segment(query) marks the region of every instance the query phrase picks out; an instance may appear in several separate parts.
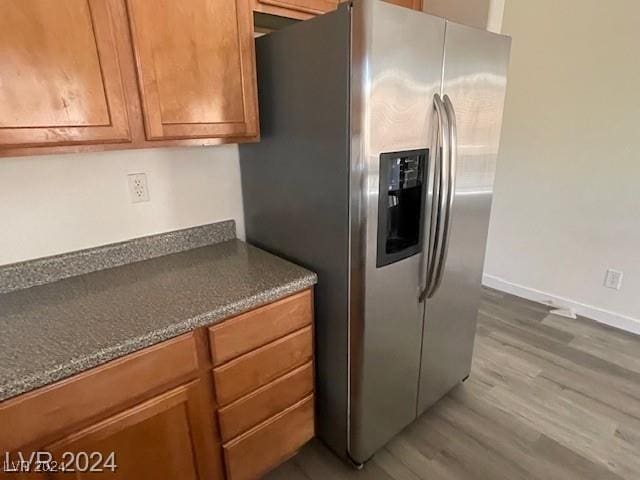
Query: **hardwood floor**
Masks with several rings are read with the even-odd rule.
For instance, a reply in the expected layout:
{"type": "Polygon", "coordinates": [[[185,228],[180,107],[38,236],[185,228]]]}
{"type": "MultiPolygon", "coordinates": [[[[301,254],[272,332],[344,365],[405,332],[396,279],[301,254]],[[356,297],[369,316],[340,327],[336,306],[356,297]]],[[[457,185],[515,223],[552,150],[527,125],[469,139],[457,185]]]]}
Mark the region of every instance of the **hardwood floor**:
{"type": "Polygon", "coordinates": [[[394,480],[495,480],[542,479],[574,480],[640,479],[640,337],[603,326],[587,319],[573,320],[551,315],[545,306],[487,289],[484,294],[479,319],[471,377],[397,436],[360,471],[356,471],[333,455],[317,439],[304,447],[299,454],[267,476],[267,480],[345,480],[349,479],[394,480]]]}

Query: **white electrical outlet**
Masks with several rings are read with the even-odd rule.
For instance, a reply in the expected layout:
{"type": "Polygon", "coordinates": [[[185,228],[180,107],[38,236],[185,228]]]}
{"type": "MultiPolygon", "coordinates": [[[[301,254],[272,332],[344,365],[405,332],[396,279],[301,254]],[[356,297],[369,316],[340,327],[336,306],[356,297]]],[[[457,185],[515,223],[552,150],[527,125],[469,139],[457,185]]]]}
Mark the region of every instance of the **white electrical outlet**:
{"type": "Polygon", "coordinates": [[[133,174],[129,174],[128,179],[129,191],[132,204],[133,203],[147,202],[150,200],[146,174],[144,173],[137,173],[133,174]]]}
{"type": "Polygon", "coordinates": [[[620,290],[622,284],[623,274],[624,272],[612,269],[608,269],[606,273],[604,284],[605,287],[613,289],[620,290]]]}

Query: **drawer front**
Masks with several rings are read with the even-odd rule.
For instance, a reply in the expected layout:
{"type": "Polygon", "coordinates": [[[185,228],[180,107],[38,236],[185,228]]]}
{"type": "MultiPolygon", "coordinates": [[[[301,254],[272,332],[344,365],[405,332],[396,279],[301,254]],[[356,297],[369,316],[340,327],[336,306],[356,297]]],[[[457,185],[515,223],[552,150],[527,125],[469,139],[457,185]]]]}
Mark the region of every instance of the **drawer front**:
{"type": "Polygon", "coordinates": [[[312,360],[312,330],[310,325],[300,330],[244,355],[213,370],[214,381],[218,404],[223,406],[257,389],[296,367],[312,360]]]}
{"type": "Polygon", "coordinates": [[[278,415],[266,421],[243,435],[223,446],[228,480],[251,480],[256,479],[288,458],[314,436],[314,401],[312,394],[278,415]]]}
{"type": "Polygon", "coordinates": [[[311,361],[242,398],[219,410],[218,414],[221,435],[223,442],[228,441],[289,407],[311,393],[313,389],[313,367],[311,361]]]}
{"type": "Polygon", "coordinates": [[[311,290],[307,290],[273,303],[238,316],[209,328],[209,335],[211,347],[213,365],[219,365],[243,354],[260,347],[312,323],[312,299],[311,290]]]}

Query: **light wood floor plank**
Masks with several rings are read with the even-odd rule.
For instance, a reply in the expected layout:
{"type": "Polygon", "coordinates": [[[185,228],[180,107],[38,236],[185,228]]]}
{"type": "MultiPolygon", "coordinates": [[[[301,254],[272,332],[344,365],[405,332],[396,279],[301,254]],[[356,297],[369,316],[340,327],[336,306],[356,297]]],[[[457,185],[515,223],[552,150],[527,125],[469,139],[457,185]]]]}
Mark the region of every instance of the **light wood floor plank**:
{"type": "Polygon", "coordinates": [[[316,439],[304,447],[298,455],[265,478],[269,480],[500,480],[640,480],[640,337],[604,326],[587,319],[568,319],[549,314],[549,307],[489,289],[484,292],[479,318],[471,377],[394,438],[360,472],[339,459],[316,439]]]}

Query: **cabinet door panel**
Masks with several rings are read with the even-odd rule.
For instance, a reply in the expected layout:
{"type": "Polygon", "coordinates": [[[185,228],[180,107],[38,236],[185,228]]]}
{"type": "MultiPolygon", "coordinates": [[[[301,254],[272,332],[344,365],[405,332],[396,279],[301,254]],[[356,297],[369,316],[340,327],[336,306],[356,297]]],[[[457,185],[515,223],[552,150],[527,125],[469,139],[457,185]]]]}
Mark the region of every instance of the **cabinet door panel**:
{"type": "Polygon", "coordinates": [[[257,132],[256,94],[252,29],[252,21],[247,0],[128,0],[129,14],[145,123],[147,139],[188,138],[230,136],[255,136],[257,132]]]}
{"type": "MultiPolygon", "coordinates": [[[[45,449],[51,452],[56,460],[62,458],[64,452],[84,453],[100,452],[105,459],[114,451],[115,470],[76,472],[75,479],[102,478],[129,480],[157,479],[194,480],[205,478],[222,480],[221,453],[213,442],[213,430],[206,419],[210,417],[200,394],[201,383],[196,381],[177,388],[69,436],[45,449]]],[[[83,469],[84,461],[78,456],[78,461],[70,465],[83,469]]],[[[64,472],[52,477],[69,478],[64,472]]]]}
{"type": "Polygon", "coordinates": [[[416,10],[421,11],[423,3],[422,0],[384,0],[389,3],[416,10]]]}
{"type": "Polygon", "coordinates": [[[123,84],[114,33],[114,0],[4,0],[0,5],[0,84],[0,143],[1,147],[59,145],[90,143],[124,142],[130,139],[123,84]]]}

